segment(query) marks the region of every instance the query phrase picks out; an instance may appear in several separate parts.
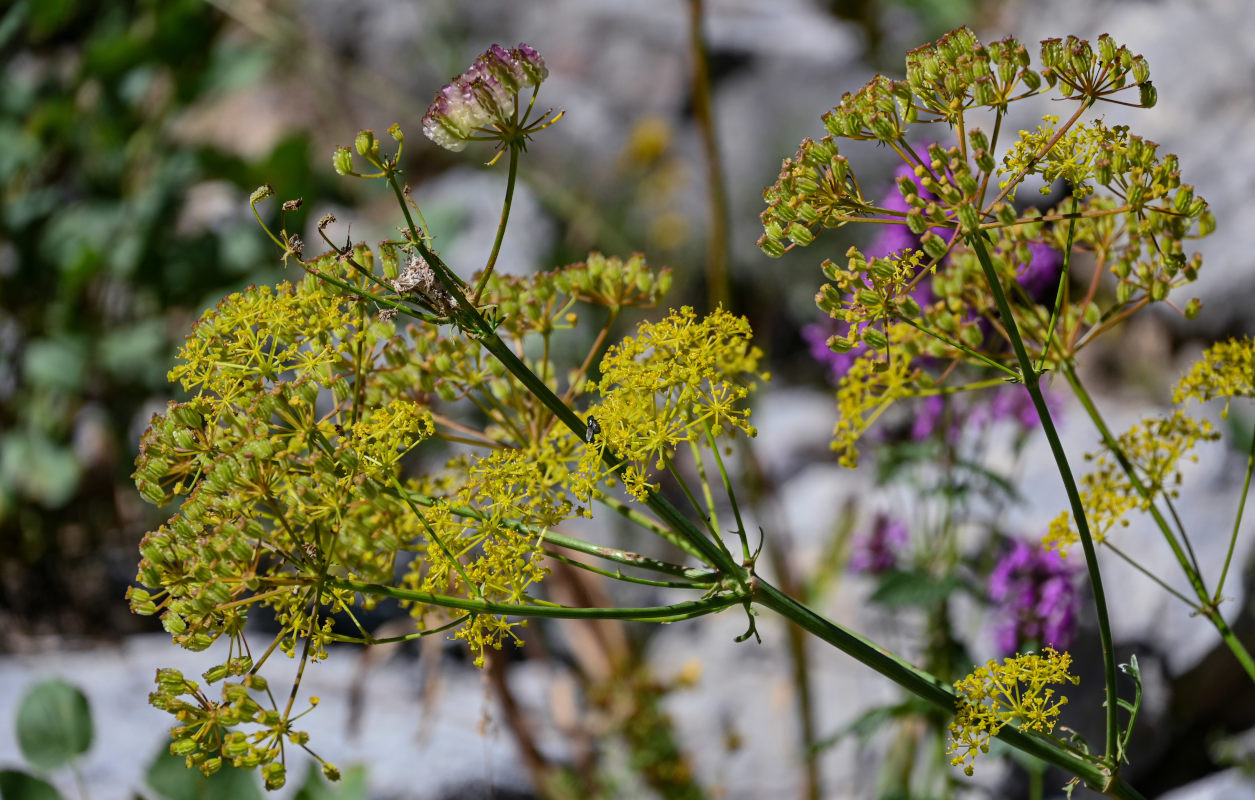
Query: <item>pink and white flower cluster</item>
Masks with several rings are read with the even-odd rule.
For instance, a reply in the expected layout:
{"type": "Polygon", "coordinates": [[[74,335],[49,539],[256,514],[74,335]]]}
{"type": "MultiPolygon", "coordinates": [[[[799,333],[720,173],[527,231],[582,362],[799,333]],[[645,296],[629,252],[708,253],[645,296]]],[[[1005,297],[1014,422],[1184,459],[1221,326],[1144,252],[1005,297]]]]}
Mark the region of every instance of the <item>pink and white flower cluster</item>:
{"type": "Polygon", "coordinates": [[[510,50],[495,44],[475,60],[471,67],[443,87],[432,102],[423,119],[423,132],[433,142],[451,151],[462,151],[477,132],[490,133],[493,126],[509,123],[515,117],[517,95],[524,88],[537,87],[549,74],[542,56],[533,48],[522,43],[510,50]]]}

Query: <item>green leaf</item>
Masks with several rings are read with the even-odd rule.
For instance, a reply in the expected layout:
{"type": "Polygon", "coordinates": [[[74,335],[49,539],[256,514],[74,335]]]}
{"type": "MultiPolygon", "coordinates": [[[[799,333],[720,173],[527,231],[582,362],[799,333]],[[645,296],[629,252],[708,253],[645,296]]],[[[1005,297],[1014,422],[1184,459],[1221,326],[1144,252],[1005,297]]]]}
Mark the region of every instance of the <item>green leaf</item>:
{"type": "Polygon", "coordinates": [[[91,744],[93,732],[90,711],[86,697],[75,687],[61,680],[52,680],[38,684],[26,693],[17,712],[17,735],[19,746],[27,762],[39,770],[50,770],[61,766],[87,751],[91,744]]]}
{"type": "Polygon", "coordinates": [[[51,785],[44,781],[29,774],[13,770],[0,771],[0,800],[63,800],[63,796],[51,785]]]}
{"type": "Polygon", "coordinates": [[[254,773],[224,764],[221,769],[208,778],[197,770],[186,767],[184,759],[170,754],[167,747],[163,747],[149,768],[146,778],[149,785],[158,795],[166,800],[262,800],[263,795],[254,773]]]}
{"type": "Polygon", "coordinates": [[[880,575],[878,586],[869,599],[870,602],[892,608],[903,607],[931,607],[944,600],[956,590],[963,588],[963,582],[956,577],[950,576],[939,579],[922,572],[893,570],[880,575]]]}

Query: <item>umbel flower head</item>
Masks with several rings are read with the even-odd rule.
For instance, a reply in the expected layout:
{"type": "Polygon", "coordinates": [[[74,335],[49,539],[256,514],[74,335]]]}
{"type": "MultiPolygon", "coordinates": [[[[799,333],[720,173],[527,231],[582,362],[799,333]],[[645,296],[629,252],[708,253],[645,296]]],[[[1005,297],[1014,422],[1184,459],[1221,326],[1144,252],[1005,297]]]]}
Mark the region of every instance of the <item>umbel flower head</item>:
{"type": "Polygon", "coordinates": [[[440,146],[454,152],[463,150],[469,142],[476,139],[509,141],[518,140],[556,120],[557,116],[545,122],[548,112],[530,129],[518,121],[517,98],[523,88],[537,88],[549,73],[542,56],[533,48],[521,42],[517,47],[509,50],[495,44],[475,60],[471,67],[441,88],[423,118],[423,134],[440,146]]]}
{"type": "Polygon", "coordinates": [[[1056,694],[1051,684],[1079,684],[1079,679],[1070,673],[1071,655],[1046,648],[1041,652],[1007,657],[1002,663],[992,660],[955,684],[957,695],[956,714],[950,725],[951,742],[948,749],[952,766],[962,766],[969,777],[973,773],[972,763],[978,753],[988,753],[990,740],[1007,724],[1013,723],[1021,729],[1049,734],[1053,731],[1062,707],[1068,702],[1066,697],[1056,694]]]}

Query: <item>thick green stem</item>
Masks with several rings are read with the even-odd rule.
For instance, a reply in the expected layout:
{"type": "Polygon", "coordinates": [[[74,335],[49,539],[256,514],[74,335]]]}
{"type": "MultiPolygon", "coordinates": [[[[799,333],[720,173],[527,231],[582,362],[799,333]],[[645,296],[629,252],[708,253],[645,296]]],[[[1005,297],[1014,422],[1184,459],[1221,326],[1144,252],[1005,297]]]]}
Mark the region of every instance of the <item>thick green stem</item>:
{"type": "MultiPolygon", "coordinates": [[[[949,714],[954,714],[957,699],[953,688],[866,639],[829,621],[766,582],[758,581],[755,592],[755,602],[778,613],[805,630],[887,677],[917,696],[949,714]]],[[[1122,800],[1141,800],[1142,796],[1135,789],[1097,765],[1048,742],[1005,725],[999,732],[998,738],[1016,748],[1073,774],[1097,791],[1122,800]]]]}
{"type": "Polygon", "coordinates": [[[1105,757],[1109,762],[1116,756],[1118,729],[1117,670],[1106,600],[1094,544],[1080,495],[1065,452],[1040,388],[1039,376],[1019,334],[1018,327],[981,235],[972,233],[967,238],[979,260],[997,305],[1022,373],[1022,379],[1036,409],[1066,491],[1081,541],[1094,599],[1103,658],[1106,699],[1105,757]]]}

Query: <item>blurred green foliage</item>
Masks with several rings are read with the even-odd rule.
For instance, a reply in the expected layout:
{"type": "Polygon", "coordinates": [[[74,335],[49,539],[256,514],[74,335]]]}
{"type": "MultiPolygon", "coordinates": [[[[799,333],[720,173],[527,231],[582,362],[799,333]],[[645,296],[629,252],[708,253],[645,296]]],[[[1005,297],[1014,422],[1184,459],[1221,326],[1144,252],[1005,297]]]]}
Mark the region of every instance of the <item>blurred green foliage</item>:
{"type": "MultiPolygon", "coordinates": [[[[0,192],[0,576],[0,630],[83,632],[104,623],[113,632],[128,624],[120,584],[130,578],[125,566],[145,524],[127,486],[135,440],[145,421],[135,410],[168,394],[165,374],[176,342],[202,307],[234,286],[272,280],[274,267],[247,209],[247,196],[260,182],[275,181],[294,194],[316,194],[306,133],[289,135],[253,157],[199,135],[194,115],[267,77],[273,59],[263,45],[233,33],[226,19],[204,0],[138,0],[104,3],[81,0],[19,0],[0,12],[0,192]]],[[[225,120],[244,139],[253,119],[225,120]]]]}

